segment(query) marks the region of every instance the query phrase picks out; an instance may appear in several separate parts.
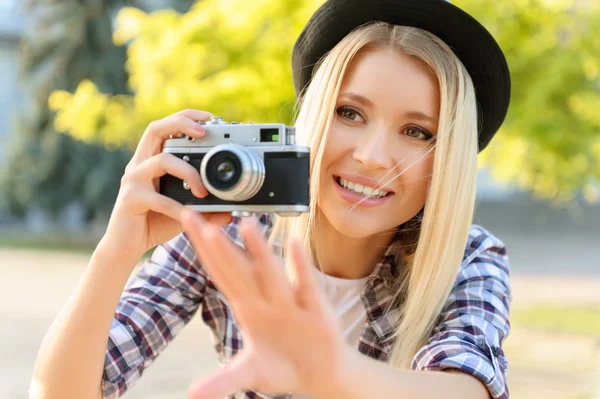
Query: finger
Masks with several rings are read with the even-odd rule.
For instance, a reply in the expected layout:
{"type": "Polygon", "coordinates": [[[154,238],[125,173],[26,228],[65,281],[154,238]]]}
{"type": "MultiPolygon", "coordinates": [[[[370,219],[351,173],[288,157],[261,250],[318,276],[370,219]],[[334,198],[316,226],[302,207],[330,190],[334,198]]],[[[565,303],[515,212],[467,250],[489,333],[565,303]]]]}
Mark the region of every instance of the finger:
{"type": "Polygon", "coordinates": [[[205,130],[203,126],[197,123],[197,121],[181,114],[173,114],[163,119],[151,122],[142,136],[134,154],[133,159],[137,162],[141,162],[160,152],[163,141],[171,136],[177,135],[180,133],[196,138],[200,138],[205,134],[205,130]]]}
{"type": "Polygon", "coordinates": [[[244,244],[254,263],[254,272],[257,277],[258,284],[260,288],[270,301],[275,301],[280,302],[292,298],[291,287],[281,263],[274,253],[269,249],[267,241],[259,227],[256,218],[244,218],[240,223],[240,234],[243,238],[244,244]]]}
{"type": "Polygon", "coordinates": [[[194,121],[208,121],[213,115],[212,113],[205,111],[198,110],[194,109],[187,109],[175,113],[174,115],[180,115],[188,118],[193,120],[194,121]]]}
{"type": "MultiPolygon", "coordinates": [[[[141,195],[145,196],[139,200],[145,204],[146,209],[165,215],[176,221],[181,221],[181,213],[188,208],[176,201],[168,197],[159,194],[155,192],[149,192],[141,195]]],[[[225,225],[231,222],[231,214],[223,213],[207,214],[210,222],[219,225],[225,225]]]]}
{"type": "Polygon", "coordinates": [[[243,390],[252,389],[253,385],[253,369],[252,364],[248,357],[247,352],[242,351],[239,355],[235,356],[226,366],[205,379],[197,381],[190,386],[187,393],[188,399],[198,399],[221,398],[226,397],[236,391],[243,390]]]}
{"type": "Polygon", "coordinates": [[[186,162],[169,153],[161,153],[150,158],[144,161],[130,173],[131,178],[144,182],[148,182],[161,176],[168,174],[176,177],[187,182],[193,194],[197,197],[203,198],[207,196],[208,192],[203,184],[198,170],[186,162]]]}
{"type": "Polygon", "coordinates": [[[251,303],[256,300],[259,294],[249,260],[237,246],[229,239],[225,235],[220,227],[205,221],[203,217],[190,211],[183,214],[181,221],[184,230],[189,231],[192,244],[199,256],[203,266],[223,293],[231,302],[232,307],[237,307],[237,303],[247,302],[251,303]]]}
{"type": "Polygon", "coordinates": [[[224,225],[230,224],[233,220],[231,213],[225,213],[220,212],[216,213],[204,213],[203,215],[207,222],[213,223],[214,224],[223,226],[224,225]]]}
{"type": "Polygon", "coordinates": [[[176,221],[179,221],[179,217],[184,207],[182,204],[172,199],[154,192],[148,192],[141,194],[140,200],[144,205],[147,208],[146,211],[149,210],[165,215],[176,221]]]}
{"type": "Polygon", "coordinates": [[[314,266],[306,251],[298,240],[291,238],[288,242],[289,254],[292,265],[296,274],[296,285],[295,289],[297,298],[303,306],[310,309],[321,306],[325,300],[321,288],[318,284],[312,269],[314,266]]]}

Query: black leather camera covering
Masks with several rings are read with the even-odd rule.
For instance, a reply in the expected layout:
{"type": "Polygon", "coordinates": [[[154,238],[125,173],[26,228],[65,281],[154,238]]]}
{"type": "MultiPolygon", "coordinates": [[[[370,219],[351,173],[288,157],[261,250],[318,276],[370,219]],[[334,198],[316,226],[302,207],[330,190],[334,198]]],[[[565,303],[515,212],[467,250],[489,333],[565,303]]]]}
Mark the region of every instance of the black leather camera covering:
{"type": "MultiPolygon", "coordinates": [[[[171,175],[166,175],[160,178],[160,194],[167,196],[185,205],[243,205],[309,205],[309,178],[310,158],[308,152],[264,152],[265,179],[262,187],[255,196],[245,201],[227,201],[210,194],[204,198],[197,198],[189,191],[184,189],[182,180],[171,175]],[[275,196],[270,196],[271,191],[275,196]]],[[[185,154],[191,159],[188,163],[199,171],[200,165],[205,153],[193,154],[187,153],[175,154],[174,155],[182,159],[185,154]]]]}

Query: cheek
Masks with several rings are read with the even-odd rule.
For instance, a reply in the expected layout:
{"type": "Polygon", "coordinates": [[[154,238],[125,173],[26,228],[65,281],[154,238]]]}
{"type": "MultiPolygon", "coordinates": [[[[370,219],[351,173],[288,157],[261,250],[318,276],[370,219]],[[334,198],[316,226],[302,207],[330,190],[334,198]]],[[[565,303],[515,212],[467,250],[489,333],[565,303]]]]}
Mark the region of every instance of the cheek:
{"type": "Polygon", "coordinates": [[[324,172],[333,164],[342,160],[345,156],[351,152],[352,144],[346,135],[338,128],[333,128],[329,134],[328,139],[321,157],[321,171],[324,172]]]}
{"type": "Polygon", "coordinates": [[[410,168],[410,173],[407,174],[404,183],[408,192],[412,192],[415,198],[422,202],[426,198],[429,185],[431,181],[431,176],[433,168],[433,157],[429,157],[410,168]]]}

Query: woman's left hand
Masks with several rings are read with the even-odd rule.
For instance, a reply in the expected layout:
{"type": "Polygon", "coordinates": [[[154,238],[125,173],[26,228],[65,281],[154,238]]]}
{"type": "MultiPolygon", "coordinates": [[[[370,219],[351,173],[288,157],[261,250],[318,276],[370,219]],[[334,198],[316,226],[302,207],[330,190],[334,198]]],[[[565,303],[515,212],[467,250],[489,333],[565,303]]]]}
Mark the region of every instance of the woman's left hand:
{"type": "Polygon", "coordinates": [[[240,225],[240,232],[247,250],[247,254],[227,237],[219,225],[206,222],[198,213],[185,209],[182,213],[181,222],[203,265],[219,290],[224,294],[242,331],[244,339],[243,349],[223,368],[206,378],[196,382],[188,389],[188,399],[221,398],[239,390],[253,390],[271,394],[302,393],[317,397],[329,397],[335,387],[340,384],[349,355],[349,347],[345,344],[340,326],[322,290],[318,285],[312,270],[313,264],[298,241],[290,240],[287,247],[297,276],[297,282],[293,284],[288,280],[281,261],[269,248],[255,218],[245,218],[240,225]]]}

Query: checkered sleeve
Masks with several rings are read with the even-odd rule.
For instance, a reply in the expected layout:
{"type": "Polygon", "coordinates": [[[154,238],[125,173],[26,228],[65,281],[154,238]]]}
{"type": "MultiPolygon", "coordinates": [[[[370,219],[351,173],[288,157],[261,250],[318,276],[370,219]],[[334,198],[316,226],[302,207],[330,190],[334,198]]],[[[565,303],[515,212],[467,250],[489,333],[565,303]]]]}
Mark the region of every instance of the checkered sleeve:
{"type": "Polygon", "coordinates": [[[167,345],[190,320],[201,304],[206,281],[194,250],[183,233],[169,242],[157,247],[153,253],[127,285],[121,297],[110,329],[102,383],[103,397],[113,399],[120,397],[138,381],[144,371],[156,358],[167,345]]]}
{"type": "Polygon", "coordinates": [[[484,383],[492,398],[509,399],[509,394],[506,379],[508,364],[501,346],[508,334],[510,327],[508,316],[511,299],[511,288],[509,280],[509,265],[504,243],[483,228],[473,225],[464,258],[455,283],[427,345],[420,349],[413,359],[412,368],[416,370],[444,370],[455,369],[476,377],[484,383]]]}
{"type": "MultiPolygon", "coordinates": [[[[201,266],[195,251],[184,232],[170,241],[157,247],[150,258],[144,264],[128,284],[121,297],[111,325],[106,353],[102,383],[103,399],[115,399],[120,397],[139,380],[143,372],[167,346],[207,300],[207,286],[211,286],[211,295],[214,295],[214,286],[209,277],[201,266]]],[[[223,230],[234,243],[243,248],[243,243],[238,234],[240,218],[235,217],[229,225],[224,226],[223,230]]],[[[227,321],[221,308],[210,309],[210,305],[204,312],[203,318],[211,324],[218,325],[227,321]]],[[[270,214],[262,214],[257,217],[264,233],[268,238],[272,225],[270,214]]]]}

